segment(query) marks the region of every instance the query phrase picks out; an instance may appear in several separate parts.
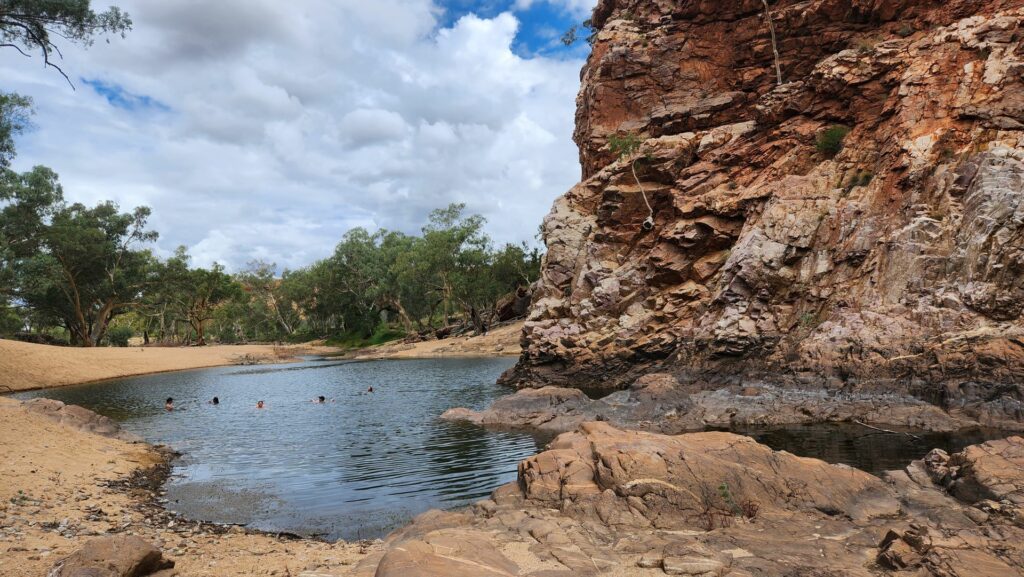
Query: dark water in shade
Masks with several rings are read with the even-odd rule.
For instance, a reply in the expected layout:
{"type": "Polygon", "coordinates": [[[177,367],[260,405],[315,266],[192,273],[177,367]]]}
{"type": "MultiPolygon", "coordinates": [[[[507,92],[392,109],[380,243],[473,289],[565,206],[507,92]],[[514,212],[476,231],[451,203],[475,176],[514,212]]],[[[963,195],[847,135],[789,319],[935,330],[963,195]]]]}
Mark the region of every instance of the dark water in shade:
{"type": "Polygon", "coordinates": [[[943,433],[914,432],[916,438],[903,434],[882,433],[856,424],[817,424],[769,429],[747,429],[733,432],[749,436],[763,444],[777,450],[784,450],[800,456],[817,458],[832,463],[842,463],[877,475],[885,471],[905,468],[911,461],[924,457],[933,448],[942,449],[950,453],[957,452],[970,445],[993,439],[1005,438],[1007,433],[988,429],[943,433]]]}
{"type": "Polygon", "coordinates": [[[454,508],[485,497],[499,485],[515,479],[517,462],[541,449],[539,441],[525,433],[487,431],[475,426],[442,422],[436,417],[451,407],[483,408],[510,391],[494,384],[498,376],[513,363],[514,359],[446,359],[346,363],[319,361],[264,367],[229,367],[155,375],[21,394],[20,398],[43,396],[83,406],[118,420],[128,430],[153,443],[166,444],[183,453],[166,488],[169,508],[192,519],[247,524],[258,529],[350,539],[380,536],[429,508],[454,508]],[[309,402],[320,394],[337,401],[323,406],[309,402]],[[164,398],[173,397],[178,410],[165,412],[164,398]],[[220,398],[220,406],[206,404],[215,395],[220,398]],[[267,409],[256,410],[255,403],[266,400],[267,409]]]}

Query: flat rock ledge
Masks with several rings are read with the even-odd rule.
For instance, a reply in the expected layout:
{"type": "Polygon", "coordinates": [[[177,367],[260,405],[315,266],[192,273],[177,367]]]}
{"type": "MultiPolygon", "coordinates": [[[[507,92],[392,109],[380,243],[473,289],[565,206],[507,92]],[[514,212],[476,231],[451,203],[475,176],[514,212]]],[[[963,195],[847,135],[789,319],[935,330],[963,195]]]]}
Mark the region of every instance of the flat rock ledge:
{"type": "Polygon", "coordinates": [[[964,416],[950,413],[934,405],[907,395],[880,393],[843,393],[818,389],[792,389],[769,386],[739,386],[708,390],[682,384],[673,376],[662,373],[641,377],[629,388],[595,400],[590,398],[580,390],[551,386],[538,389],[524,389],[498,400],[483,412],[461,408],[451,409],[442,415],[442,419],[466,421],[485,426],[529,429],[549,433],[572,431],[586,421],[605,421],[618,427],[672,434],[703,430],[709,427],[723,428],[753,426],[770,426],[857,421],[879,426],[945,432],[977,427],[983,424],[964,416]]]}
{"type": "Polygon", "coordinates": [[[42,415],[54,421],[75,429],[107,437],[114,438],[133,443],[139,443],[144,442],[142,438],[121,429],[120,425],[113,420],[77,405],[68,405],[60,401],[43,398],[37,398],[25,401],[21,404],[25,409],[42,415]]]}
{"type": "Polygon", "coordinates": [[[687,575],[705,577],[876,577],[880,575],[916,577],[1012,577],[1024,575],[1024,438],[1015,437],[974,446],[952,456],[938,451],[882,479],[851,468],[774,451],[746,437],[714,432],[673,436],[618,429],[607,423],[591,422],[556,438],[546,451],[520,463],[517,482],[503,486],[465,512],[430,511],[388,538],[383,556],[364,560],[353,572],[360,577],[554,577],[687,575]]]}

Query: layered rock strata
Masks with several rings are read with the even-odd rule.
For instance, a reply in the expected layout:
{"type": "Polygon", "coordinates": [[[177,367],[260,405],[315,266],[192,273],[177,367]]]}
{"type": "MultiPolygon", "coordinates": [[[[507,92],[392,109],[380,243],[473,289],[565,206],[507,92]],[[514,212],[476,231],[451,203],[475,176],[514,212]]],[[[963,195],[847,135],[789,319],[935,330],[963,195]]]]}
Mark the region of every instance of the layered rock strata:
{"type": "Polygon", "coordinates": [[[769,3],[783,83],[777,81],[773,46],[762,1],[711,2],[704,0],[600,0],[594,14],[593,51],[583,71],[576,132],[584,180],[556,201],[542,228],[548,252],[523,338],[522,361],[504,379],[519,386],[625,387],[653,369],[674,372],[684,381],[719,385],[773,384],[786,388],[823,388],[846,392],[899,392],[991,422],[1024,420],[1024,203],[1024,2],[1017,0],[780,0],[769,3]]]}

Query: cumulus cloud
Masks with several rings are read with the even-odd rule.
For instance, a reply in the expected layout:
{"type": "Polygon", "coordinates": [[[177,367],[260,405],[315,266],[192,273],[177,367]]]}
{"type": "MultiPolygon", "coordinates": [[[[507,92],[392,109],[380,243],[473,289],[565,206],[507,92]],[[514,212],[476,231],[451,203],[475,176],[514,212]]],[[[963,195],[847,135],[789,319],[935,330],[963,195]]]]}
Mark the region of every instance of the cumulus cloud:
{"type": "MultiPolygon", "coordinates": [[[[295,268],[327,255],[344,232],[355,225],[416,232],[432,209],[458,201],[488,218],[488,231],[499,242],[531,239],[553,199],[580,178],[577,154],[571,138],[580,60],[543,57],[524,58],[513,51],[519,24],[513,12],[485,18],[469,14],[446,26],[439,25],[444,11],[431,0],[310,0],[285,7],[275,0],[174,1],[118,0],[136,22],[128,38],[96,43],[90,50],[66,48],[64,66],[73,76],[78,91],[72,92],[61,77],[10,51],[0,51],[5,87],[35,97],[37,130],[21,138],[16,168],[45,163],[60,172],[68,197],[88,203],[110,198],[127,207],[145,203],[154,209],[153,227],[160,232],[159,253],[168,254],[180,243],[190,247],[198,264],[221,262],[236,270],[255,257],[295,268]]],[[[544,0],[574,11],[594,2],[544,0]]]]}
{"type": "Polygon", "coordinates": [[[597,3],[597,0],[515,0],[515,8],[518,10],[528,10],[537,4],[546,3],[562,9],[576,17],[581,18],[586,18],[590,15],[597,3]]]}

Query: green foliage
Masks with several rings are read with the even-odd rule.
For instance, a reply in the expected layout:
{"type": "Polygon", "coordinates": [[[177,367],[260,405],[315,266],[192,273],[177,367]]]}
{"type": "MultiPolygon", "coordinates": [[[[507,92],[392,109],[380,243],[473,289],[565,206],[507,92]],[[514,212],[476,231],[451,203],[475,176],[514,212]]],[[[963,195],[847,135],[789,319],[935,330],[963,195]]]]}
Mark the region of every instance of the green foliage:
{"type": "Polygon", "coordinates": [[[145,230],[150,210],[142,206],[129,213],[121,213],[115,204],[106,202],[90,207],[77,203],[68,205],[65,201],[55,172],[38,166],[33,171],[19,175],[7,170],[0,177],[0,199],[6,202],[0,212],[0,237],[4,248],[3,259],[0,263],[0,277],[14,280],[4,288],[6,295],[25,303],[44,324],[63,326],[70,333],[72,343],[94,346],[102,340],[112,319],[128,310],[147,282],[147,271],[152,259],[150,252],[136,249],[135,245],[156,240],[156,233],[145,230]]]}
{"type": "Polygon", "coordinates": [[[836,156],[843,148],[843,144],[846,137],[850,133],[850,128],[842,125],[833,125],[818,133],[816,140],[816,148],[818,152],[829,158],[836,156]]]}
{"type": "Polygon", "coordinates": [[[406,332],[390,327],[386,323],[382,323],[368,336],[360,332],[348,333],[339,336],[326,339],[326,345],[347,349],[356,349],[379,345],[406,337],[406,332]]]}
{"type": "Polygon", "coordinates": [[[7,169],[15,153],[14,137],[21,133],[31,126],[30,119],[32,112],[32,103],[31,99],[17,94],[0,92],[0,169],[7,169]]]}
{"type": "Polygon", "coordinates": [[[629,157],[636,153],[643,141],[640,136],[635,133],[617,133],[608,137],[608,148],[620,159],[629,157]]]}
{"type": "Polygon", "coordinates": [[[11,336],[15,333],[24,329],[24,320],[15,308],[9,306],[0,301],[0,336],[11,336]]]}
{"type": "Polygon", "coordinates": [[[129,326],[117,326],[108,330],[106,338],[107,341],[110,346],[121,347],[127,347],[130,339],[135,335],[134,330],[129,326]]]}
{"type": "Polygon", "coordinates": [[[33,52],[41,54],[45,65],[54,68],[70,82],[68,76],[53,60],[54,53],[60,57],[60,51],[52,39],[56,38],[83,46],[91,46],[96,36],[108,34],[119,34],[123,37],[132,27],[131,18],[117,7],[111,7],[102,12],[95,12],[90,6],[90,0],[3,0],[0,4],[0,45],[14,49],[26,56],[33,52]]]}
{"type": "Polygon", "coordinates": [[[742,515],[743,511],[735,501],[730,490],[728,483],[723,483],[718,487],[719,495],[724,502],[734,514],[742,515]]]}
{"type": "Polygon", "coordinates": [[[592,45],[596,38],[597,31],[593,28],[591,19],[587,19],[581,23],[572,25],[562,36],[560,41],[566,46],[573,46],[579,39],[580,34],[584,32],[588,32],[586,39],[587,43],[592,45]]]}
{"type": "Polygon", "coordinates": [[[66,332],[72,344],[91,346],[104,342],[121,345],[132,334],[141,335],[145,342],[204,344],[208,334],[222,342],[297,340],[340,335],[338,342],[347,346],[370,346],[441,325],[470,322],[481,332],[493,321],[499,299],[539,279],[541,253],[525,244],[495,248],[483,229],[484,220],[478,215],[465,215],[462,204],[435,210],[420,237],[384,230],[372,234],[361,228],[349,230],[330,257],[302,269],[276,274],[276,265],[257,260],[234,276],[220,266],[192,267],[186,247],[180,247],[170,259],[162,260],[135,246],[156,239],[156,233],[147,231],[148,208],[122,214],[112,202],[91,207],[66,203],[55,173],[41,166],[28,174],[3,173],[0,182],[0,296],[0,330],[10,333],[28,325],[34,333],[45,333],[57,326],[66,332]],[[25,307],[17,312],[9,305],[16,301],[25,307]]]}
{"type": "Polygon", "coordinates": [[[897,36],[898,35],[903,38],[906,38],[914,34],[915,30],[909,23],[904,23],[897,32],[897,36]]]}

